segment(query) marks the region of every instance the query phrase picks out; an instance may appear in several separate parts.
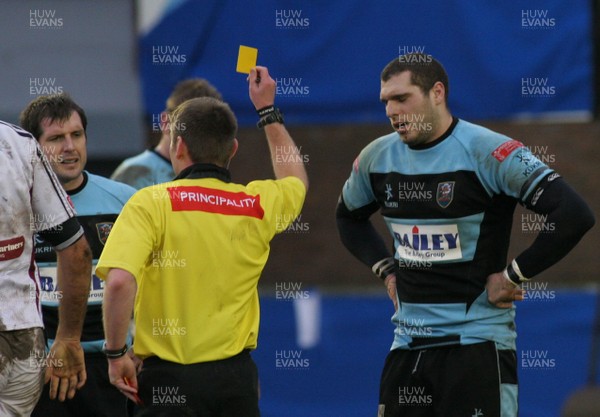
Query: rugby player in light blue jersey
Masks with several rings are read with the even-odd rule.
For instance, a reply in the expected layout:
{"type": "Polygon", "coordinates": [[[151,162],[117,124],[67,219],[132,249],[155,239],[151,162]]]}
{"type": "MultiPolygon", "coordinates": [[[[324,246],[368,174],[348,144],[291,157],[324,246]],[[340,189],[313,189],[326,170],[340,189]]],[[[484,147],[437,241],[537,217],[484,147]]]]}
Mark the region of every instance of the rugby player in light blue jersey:
{"type": "Polygon", "coordinates": [[[354,256],[367,265],[384,281],[396,309],[392,321],[395,327],[393,343],[382,373],[380,388],[379,417],[472,416],[500,417],[517,415],[517,363],[515,351],[515,301],[523,300],[523,291],[518,285],[532,278],[564,257],[596,221],[587,204],[560,176],[536,157],[522,143],[495,132],[452,116],[448,108],[448,77],[442,65],[429,54],[408,54],[395,59],[386,66],[381,75],[380,97],[395,132],[377,139],[362,150],[341,193],[336,216],[342,242],[354,256]],[[530,247],[507,263],[507,258],[514,209],[518,203],[540,215],[553,232],[540,233],[530,247]],[[368,219],[379,209],[395,245],[393,256],[368,219]]]}
{"type": "MultiPolygon", "coordinates": [[[[37,140],[52,168],[72,202],[92,251],[94,268],[97,262],[112,226],[124,205],[136,190],[130,186],[84,171],[87,160],[86,113],[67,94],[58,94],[35,98],[22,112],[20,122],[23,127],[31,132],[37,140]]],[[[121,394],[109,381],[107,361],[102,351],[104,336],[102,319],[103,283],[93,274],[81,341],[84,352],[88,381],[72,400],[62,403],[50,401],[47,390],[44,391],[32,415],[61,417],[99,415],[126,416],[126,402],[121,394]]],[[[55,338],[58,318],[58,303],[62,296],[61,288],[57,288],[56,273],[56,254],[51,245],[40,236],[36,236],[35,258],[40,270],[42,312],[45,328],[47,347],[51,346],[55,338]]]]}

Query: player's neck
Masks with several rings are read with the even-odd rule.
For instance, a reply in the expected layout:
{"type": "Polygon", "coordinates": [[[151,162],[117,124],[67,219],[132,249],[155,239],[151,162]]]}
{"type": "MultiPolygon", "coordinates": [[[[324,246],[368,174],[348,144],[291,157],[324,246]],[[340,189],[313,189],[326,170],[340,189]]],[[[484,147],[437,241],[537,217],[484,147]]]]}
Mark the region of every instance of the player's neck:
{"type": "Polygon", "coordinates": [[[431,141],[434,141],[438,139],[447,132],[451,125],[452,125],[453,119],[452,115],[447,111],[443,111],[439,118],[439,122],[437,123],[437,127],[434,133],[433,133],[431,141]]]}
{"type": "Polygon", "coordinates": [[[170,140],[169,136],[165,135],[163,135],[160,141],[156,147],[155,146],[155,151],[168,160],[170,160],[169,145],[170,147],[170,140]]]}

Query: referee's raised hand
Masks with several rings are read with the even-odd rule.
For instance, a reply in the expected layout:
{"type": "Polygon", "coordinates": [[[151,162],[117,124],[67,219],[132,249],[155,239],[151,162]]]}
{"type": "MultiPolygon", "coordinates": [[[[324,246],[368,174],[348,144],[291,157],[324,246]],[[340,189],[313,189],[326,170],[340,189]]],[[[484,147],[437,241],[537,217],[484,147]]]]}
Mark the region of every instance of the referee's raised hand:
{"type": "Polygon", "coordinates": [[[262,66],[258,66],[251,69],[247,79],[249,83],[249,94],[252,102],[257,110],[270,106],[274,104],[276,88],[276,81],[270,76],[267,68],[262,66]]]}

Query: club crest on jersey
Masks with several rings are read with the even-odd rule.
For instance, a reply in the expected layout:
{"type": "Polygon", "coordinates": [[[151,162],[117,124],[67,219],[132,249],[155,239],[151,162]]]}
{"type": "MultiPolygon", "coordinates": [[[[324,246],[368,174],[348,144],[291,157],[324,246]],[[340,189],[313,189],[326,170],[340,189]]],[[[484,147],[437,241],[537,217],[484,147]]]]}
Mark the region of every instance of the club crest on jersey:
{"type": "Polygon", "coordinates": [[[103,245],[105,244],[114,223],[112,222],[105,222],[101,223],[96,223],[96,227],[99,239],[103,245]]]}
{"type": "Polygon", "coordinates": [[[454,181],[448,181],[439,183],[438,184],[436,196],[436,200],[439,206],[443,208],[447,208],[453,200],[454,193],[455,183],[454,181]]]}

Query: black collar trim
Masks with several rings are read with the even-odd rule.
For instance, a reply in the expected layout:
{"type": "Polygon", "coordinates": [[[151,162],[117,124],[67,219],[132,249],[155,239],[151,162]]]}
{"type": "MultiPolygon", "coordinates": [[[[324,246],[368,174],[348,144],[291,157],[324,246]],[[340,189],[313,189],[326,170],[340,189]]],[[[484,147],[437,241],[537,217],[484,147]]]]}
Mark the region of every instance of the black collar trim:
{"type": "Polygon", "coordinates": [[[412,150],[422,150],[431,148],[437,145],[443,141],[451,135],[459,120],[459,119],[453,116],[452,122],[448,129],[438,138],[431,142],[422,145],[412,146],[408,146],[412,150]]]}
{"type": "Polygon", "coordinates": [[[155,149],[150,149],[150,152],[154,153],[156,155],[160,158],[165,162],[170,165],[171,165],[171,161],[167,158],[161,154],[155,149]]]}
{"type": "Polygon", "coordinates": [[[82,183],[76,188],[72,190],[66,191],[69,196],[75,195],[83,190],[87,184],[88,180],[88,175],[86,171],[82,171],[83,179],[82,183]]]}
{"type": "Polygon", "coordinates": [[[231,182],[231,178],[229,170],[226,169],[213,164],[201,163],[197,163],[187,167],[183,170],[176,176],[174,180],[185,179],[214,178],[221,180],[225,182],[231,182]]]}

